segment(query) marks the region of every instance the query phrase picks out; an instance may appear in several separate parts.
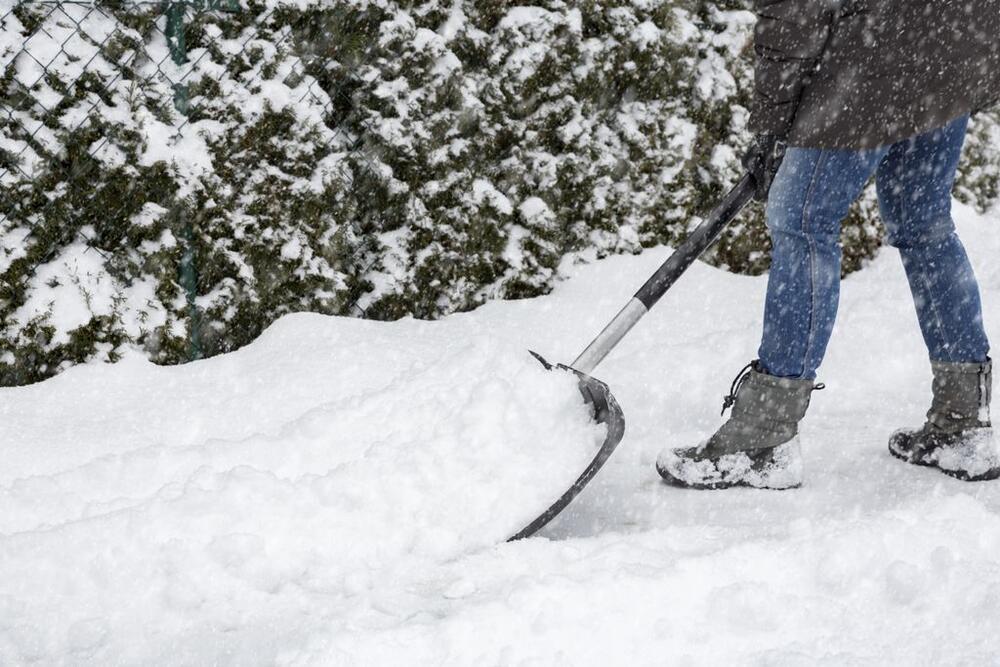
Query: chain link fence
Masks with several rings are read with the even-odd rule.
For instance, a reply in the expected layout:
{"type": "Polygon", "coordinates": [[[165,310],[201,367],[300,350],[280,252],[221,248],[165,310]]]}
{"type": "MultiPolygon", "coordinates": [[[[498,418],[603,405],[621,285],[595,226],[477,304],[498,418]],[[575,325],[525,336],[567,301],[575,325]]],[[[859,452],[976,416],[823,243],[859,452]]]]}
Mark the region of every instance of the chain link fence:
{"type": "MultiPolygon", "coordinates": [[[[173,304],[180,320],[161,322],[158,347],[166,360],[196,359],[227,347],[205,341],[214,334],[203,312],[222,282],[233,290],[252,278],[262,291],[270,280],[260,274],[267,261],[220,272],[207,255],[229,252],[233,263],[238,252],[226,245],[242,235],[269,233],[267,224],[234,223],[232,209],[220,216],[221,200],[245,204],[240,215],[266,219],[278,206],[302,204],[342,238],[353,233],[350,213],[365,207],[365,174],[374,172],[352,112],[357,73],[372,55],[370,45],[350,43],[350,36],[363,33],[339,22],[366,21],[365,12],[293,12],[276,3],[235,0],[170,0],[159,2],[21,0],[0,10],[0,230],[5,243],[0,254],[0,296],[6,330],[18,322],[18,336],[36,336],[52,348],[51,318],[67,316],[56,301],[67,263],[48,269],[73,244],[127,284],[136,267],[173,276],[176,294],[155,294],[161,302],[173,304]],[[267,190],[268,173],[246,179],[224,170],[253,170],[266,150],[281,151],[275,162],[298,150],[292,176],[338,187],[317,187],[307,201],[278,201],[281,193],[267,190]],[[47,314],[35,330],[30,322],[36,311],[47,314]],[[270,130],[283,123],[295,129],[270,130]]],[[[42,351],[3,378],[5,384],[17,384],[50,374],[42,351]]],[[[324,310],[365,316],[357,292],[324,310]]],[[[78,275],[76,287],[88,304],[101,298],[101,287],[78,275]]],[[[91,258],[75,259],[75,267],[93,265],[91,258]]],[[[337,238],[316,238],[335,247],[337,238]]]]}
{"type": "MultiPolygon", "coordinates": [[[[677,243],[710,204],[740,176],[752,77],[752,14],[743,0],[643,3],[622,0],[532,7],[509,3],[337,0],[0,0],[0,386],[38,382],[78,362],[115,359],[135,347],[156,363],[176,363],[230,351],[248,343],[276,318],[296,310],[374,318],[437,317],[499,298],[521,298],[543,294],[575,259],[677,243]]],[[[1000,114],[979,115],[969,135],[957,195],[983,209],[996,204],[1000,114]]],[[[725,232],[707,260],[734,272],[759,273],[768,268],[767,237],[760,209],[752,209],[725,232]]],[[[877,252],[882,239],[871,189],[844,222],[844,270],[858,270],[877,252]]]]}

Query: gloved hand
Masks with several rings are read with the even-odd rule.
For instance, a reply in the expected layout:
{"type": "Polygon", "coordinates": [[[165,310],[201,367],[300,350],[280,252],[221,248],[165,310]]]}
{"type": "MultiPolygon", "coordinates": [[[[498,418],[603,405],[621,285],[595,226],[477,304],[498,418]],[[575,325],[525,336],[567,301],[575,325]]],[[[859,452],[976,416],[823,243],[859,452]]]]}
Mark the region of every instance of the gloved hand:
{"type": "Polygon", "coordinates": [[[786,147],[785,142],[773,134],[757,134],[742,161],[743,165],[753,177],[756,185],[754,198],[758,201],[764,202],[767,200],[770,187],[783,159],[786,147]]]}

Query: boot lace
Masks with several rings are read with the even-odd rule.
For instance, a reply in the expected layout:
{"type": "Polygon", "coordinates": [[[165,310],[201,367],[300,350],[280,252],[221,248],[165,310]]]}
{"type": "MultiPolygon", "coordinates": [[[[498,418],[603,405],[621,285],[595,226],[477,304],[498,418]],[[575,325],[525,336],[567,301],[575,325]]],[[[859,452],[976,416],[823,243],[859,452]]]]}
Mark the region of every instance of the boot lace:
{"type": "Polygon", "coordinates": [[[757,361],[755,359],[742,368],[732,382],[728,395],[724,396],[723,406],[720,415],[724,415],[727,409],[731,408],[735,403],[736,397],[743,385],[749,377],[751,370],[755,368],[757,361]]]}
{"type": "MultiPolygon", "coordinates": [[[[749,377],[751,370],[757,370],[759,366],[759,360],[753,360],[741,369],[732,382],[730,389],[729,394],[724,397],[722,409],[720,415],[725,415],[726,410],[730,408],[735,404],[736,398],[740,390],[749,377]]],[[[817,383],[812,387],[812,391],[820,391],[826,388],[825,383],[817,383]]]]}

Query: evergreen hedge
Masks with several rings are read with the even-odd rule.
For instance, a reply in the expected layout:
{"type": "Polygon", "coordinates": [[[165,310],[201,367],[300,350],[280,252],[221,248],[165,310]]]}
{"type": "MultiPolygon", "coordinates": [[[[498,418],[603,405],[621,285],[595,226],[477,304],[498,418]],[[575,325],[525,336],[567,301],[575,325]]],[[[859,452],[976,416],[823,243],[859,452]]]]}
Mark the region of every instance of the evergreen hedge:
{"type": "MultiPolygon", "coordinates": [[[[20,384],[48,377],[69,365],[93,359],[114,360],[127,348],[139,348],[157,363],[174,363],[240,348],[283,313],[303,310],[385,319],[411,315],[426,319],[473,308],[489,299],[533,296],[548,291],[567,263],[679,241],[739,175],[752,75],[749,42],[753,16],[741,0],[593,0],[517,2],[442,0],[408,3],[385,0],[251,0],[238,13],[192,12],[187,19],[188,63],[172,65],[158,5],[98,1],[95,7],[22,3],[0,20],[0,384],[20,384]],[[187,254],[198,268],[193,311],[181,268],[187,254]],[[175,109],[173,83],[184,80],[190,91],[187,117],[175,109]]],[[[998,116],[982,115],[971,133],[958,195],[981,208],[997,199],[998,116]]],[[[761,273],[769,263],[761,209],[755,206],[728,231],[706,260],[734,272],[761,273]]],[[[860,269],[882,243],[872,191],[868,191],[844,225],[845,273],[860,269]]]]}

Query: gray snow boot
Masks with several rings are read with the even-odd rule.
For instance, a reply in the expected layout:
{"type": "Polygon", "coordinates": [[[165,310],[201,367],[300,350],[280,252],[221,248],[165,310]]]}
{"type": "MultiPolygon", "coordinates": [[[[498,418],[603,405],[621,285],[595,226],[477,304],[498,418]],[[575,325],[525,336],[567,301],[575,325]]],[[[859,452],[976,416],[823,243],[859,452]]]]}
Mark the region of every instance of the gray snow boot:
{"type": "Polygon", "coordinates": [[[992,384],[991,361],[984,363],[962,363],[932,362],[933,380],[933,400],[924,425],[916,429],[897,430],[889,439],[889,450],[892,455],[913,464],[934,467],[951,476],[967,481],[981,481],[1000,477],[1000,454],[992,432],[989,411],[992,384]]]}
{"type": "Polygon", "coordinates": [[[699,489],[719,489],[737,486],[780,489],[798,487],[802,481],[802,464],[798,436],[798,424],[808,407],[812,390],[824,388],[810,380],[782,378],[766,374],[757,360],[743,369],[734,381],[729,395],[725,398],[723,409],[733,406],[731,416],[714,435],[697,447],[682,449],[665,449],[657,459],[656,467],[660,475],[670,484],[699,489]]]}

